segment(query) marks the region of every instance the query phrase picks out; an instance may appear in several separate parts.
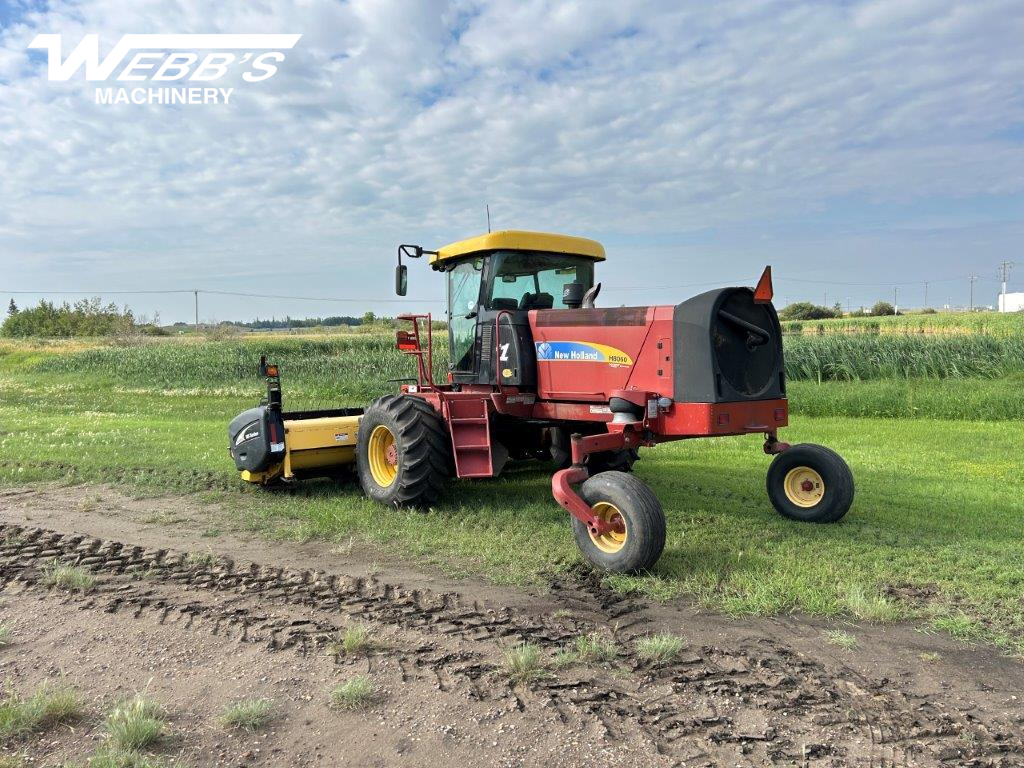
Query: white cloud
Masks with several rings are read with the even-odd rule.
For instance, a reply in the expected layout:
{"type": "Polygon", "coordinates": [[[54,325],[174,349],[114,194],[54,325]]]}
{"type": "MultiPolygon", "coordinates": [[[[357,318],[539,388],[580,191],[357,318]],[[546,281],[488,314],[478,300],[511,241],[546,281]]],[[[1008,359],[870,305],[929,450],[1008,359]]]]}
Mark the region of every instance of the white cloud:
{"type": "MultiPolygon", "coordinates": [[[[502,0],[490,3],[302,2],[267,4],[104,0],[86,4],[58,2],[10,21],[0,34],[0,256],[9,279],[20,284],[87,287],[224,286],[233,273],[236,287],[254,290],[287,283],[293,293],[318,273],[317,293],[345,294],[359,280],[368,296],[388,296],[392,247],[399,241],[441,242],[477,232],[489,201],[497,225],[597,234],[633,251],[630,264],[609,264],[609,287],[638,268],[677,270],[670,283],[725,278],[713,240],[703,242],[697,277],[665,258],[697,255],[680,233],[710,230],[737,244],[729,253],[744,275],[765,255],[762,234],[790,221],[789,241],[770,238],[782,264],[797,269],[807,242],[834,256],[837,281],[857,275],[828,236],[860,227],[856,217],[832,210],[849,202],[905,212],[887,225],[894,231],[913,228],[917,205],[933,202],[974,228],[978,201],[995,200],[1007,226],[1018,220],[1024,184],[1024,13],[1017,2],[728,3],[711,5],[656,2],[607,4],[502,0]],[[260,84],[237,83],[232,105],[181,108],[94,105],[89,82],[48,83],[41,58],[29,59],[26,45],[40,31],[65,35],[65,48],[89,32],[98,33],[104,53],[126,32],[302,32],[276,76],[260,84]]],[[[888,254],[908,252],[902,235],[871,241],[888,254]]],[[[1007,241],[996,237],[982,257],[994,262],[1007,241]]],[[[415,289],[425,298],[438,286],[425,277],[415,289]]],[[[949,252],[945,273],[967,272],[949,252]]]]}

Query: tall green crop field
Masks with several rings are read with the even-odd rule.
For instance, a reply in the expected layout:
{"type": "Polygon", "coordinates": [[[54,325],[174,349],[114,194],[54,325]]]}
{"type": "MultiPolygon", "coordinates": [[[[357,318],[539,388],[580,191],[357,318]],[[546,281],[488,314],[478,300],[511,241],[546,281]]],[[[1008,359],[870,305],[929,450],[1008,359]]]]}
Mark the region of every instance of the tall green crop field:
{"type": "Polygon", "coordinates": [[[941,336],[929,335],[863,334],[851,335],[827,334],[823,335],[790,335],[785,337],[786,376],[790,381],[839,381],[923,378],[953,379],[974,378],[992,379],[1024,371],[1024,334],[1010,336],[968,335],[941,336]]]}
{"type": "MultiPolygon", "coordinates": [[[[397,382],[416,376],[416,360],[396,350],[391,335],[340,334],[310,338],[262,337],[215,341],[195,339],[153,340],[133,346],[85,346],[80,344],[55,348],[46,345],[0,346],[0,371],[6,366],[44,377],[65,376],[102,383],[115,389],[150,388],[169,394],[208,393],[255,398],[262,386],[256,371],[260,354],[281,365],[287,407],[306,408],[364,404],[397,388],[397,382]]],[[[1024,373],[1024,336],[855,335],[829,334],[785,337],[786,372],[793,412],[832,416],[927,417],[965,419],[1024,418],[1024,399],[1019,376],[1024,373]],[[857,382],[870,386],[827,386],[857,382]]],[[[447,338],[442,331],[436,338],[435,379],[443,381],[447,364],[447,338]]]]}
{"type": "Polygon", "coordinates": [[[1024,335],[1024,313],[964,312],[963,313],[907,314],[896,316],[866,317],[849,317],[811,321],[782,321],[782,327],[786,334],[851,334],[869,333],[890,335],[919,334],[950,335],[976,335],[1009,336],[1024,335]]]}
{"type": "MultiPolygon", "coordinates": [[[[43,374],[64,374],[100,378],[120,387],[142,386],[181,391],[217,391],[227,395],[259,392],[258,362],[261,355],[280,365],[285,393],[301,394],[304,408],[338,404],[340,398],[351,404],[365,403],[398,387],[396,382],[416,376],[416,359],[396,350],[393,336],[344,334],[319,338],[263,337],[228,341],[176,340],[159,340],[132,346],[104,346],[42,358],[28,368],[43,374]]],[[[447,365],[447,337],[443,333],[439,336],[434,361],[435,375],[442,381],[447,365]]]]}

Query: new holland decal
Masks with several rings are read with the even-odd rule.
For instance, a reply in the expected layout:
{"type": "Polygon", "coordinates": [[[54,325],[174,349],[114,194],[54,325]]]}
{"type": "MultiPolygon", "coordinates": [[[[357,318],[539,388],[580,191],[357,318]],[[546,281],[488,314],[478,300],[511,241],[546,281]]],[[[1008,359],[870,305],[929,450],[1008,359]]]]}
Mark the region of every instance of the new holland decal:
{"type": "Polygon", "coordinates": [[[630,356],[621,350],[607,345],[589,342],[571,341],[543,341],[535,343],[538,361],[563,361],[604,363],[614,366],[630,366],[634,364],[630,356]]]}

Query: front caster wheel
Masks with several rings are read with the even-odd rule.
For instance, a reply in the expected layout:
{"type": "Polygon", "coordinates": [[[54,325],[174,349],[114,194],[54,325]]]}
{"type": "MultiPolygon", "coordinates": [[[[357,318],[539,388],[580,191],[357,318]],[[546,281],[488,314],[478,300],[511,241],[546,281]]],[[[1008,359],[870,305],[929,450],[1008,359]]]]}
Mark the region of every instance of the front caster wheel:
{"type": "Polygon", "coordinates": [[[854,495],[854,479],[847,463],[835,452],[823,446],[812,444],[797,444],[777,455],[772,462],[767,473],[766,485],[769,498],[776,510],[785,517],[805,522],[826,523],[836,522],[846,514],[852,503],[854,495]]]}
{"type": "Polygon", "coordinates": [[[633,475],[622,472],[610,471],[593,475],[582,484],[579,494],[597,516],[613,525],[612,531],[598,536],[592,535],[584,523],[573,517],[572,524],[577,543],[585,559],[599,570],[617,573],[633,573],[651,568],[661,555],[665,543],[666,523],[662,507],[649,487],[633,475]]]}

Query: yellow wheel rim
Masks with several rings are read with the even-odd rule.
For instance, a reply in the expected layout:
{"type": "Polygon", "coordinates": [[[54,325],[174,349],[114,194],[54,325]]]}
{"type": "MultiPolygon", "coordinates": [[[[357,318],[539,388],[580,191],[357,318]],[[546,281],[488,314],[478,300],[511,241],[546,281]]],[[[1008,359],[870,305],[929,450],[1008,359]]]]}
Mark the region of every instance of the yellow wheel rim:
{"type": "Polygon", "coordinates": [[[613,554],[621,550],[627,541],[628,533],[625,523],[625,519],[618,508],[613,504],[606,502],[600,502],[592,507],[593,514],[601,520],[616,527],[603,534],[596,536],[590,532],[590,537],[595,546],[603,552],[613,554]]]}
{"type": "Polygon", "coordinates": [[[398,472],[398,461],[397,448],[394,436],[390,429],[382,424],[373,429],[368,442],[367,450],[369,467],[374,480],[380,487],[388,487],[394,482],[398,472]]]}
{"type": "Polygon", "coordinates": [[[823,498],[825,491],[825,485],[821,475],[816,471],[806,466],[794,467],[787,473],[783,485],[787,499],[792,503],[802,508],[810,508],[816,506],[823,498]]]}

